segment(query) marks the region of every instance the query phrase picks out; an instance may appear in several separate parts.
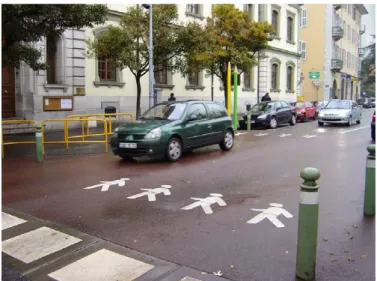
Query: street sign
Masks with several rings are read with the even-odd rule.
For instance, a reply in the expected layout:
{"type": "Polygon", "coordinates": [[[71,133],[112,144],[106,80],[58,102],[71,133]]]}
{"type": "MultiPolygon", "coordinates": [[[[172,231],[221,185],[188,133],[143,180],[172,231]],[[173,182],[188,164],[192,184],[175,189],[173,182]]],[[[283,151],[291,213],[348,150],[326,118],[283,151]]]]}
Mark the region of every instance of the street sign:
{"type": "Polygon", "coordinates": [[[311,71],[313,72],[309,72],[309,79],[319,79],[320,77],[320,72],[318,71],[311,71]]]}

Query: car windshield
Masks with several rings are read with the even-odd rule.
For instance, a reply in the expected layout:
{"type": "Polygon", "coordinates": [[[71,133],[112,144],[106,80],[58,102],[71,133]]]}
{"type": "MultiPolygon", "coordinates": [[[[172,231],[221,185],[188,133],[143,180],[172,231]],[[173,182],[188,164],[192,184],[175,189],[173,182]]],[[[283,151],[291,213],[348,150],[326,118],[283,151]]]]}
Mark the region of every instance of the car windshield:
{"type": "Polygon", "coordinates": [[[273,102],[267,102],[269,103],[264,102],[264,103],[255,104],[251,109],[251,112],[261,112],[261,111],[263,112],[271,110],[273,108],[274,104],[273,102]]]}
{"type": "Polygon", "coordinates": [[[180,120],[187,106],[185,103],[174,103],[172,104],[160,104],[153,107],[148,110],[143,114],[141,115],[140,119],[143,120],[180,120]]]}
{"type": "Polygon", "coordinates": [[[351,107],[351,105],[349,101],[341,100],[333,100],[329,102],[325,108],[328,109],[350,109],[351,107]]]}
{"type": "Polygon", "coordinates": [[[301,102],[297,102],[296,104],[296,108],[305,108],[305,106],[306,108],[305,103],[301,102]]]}

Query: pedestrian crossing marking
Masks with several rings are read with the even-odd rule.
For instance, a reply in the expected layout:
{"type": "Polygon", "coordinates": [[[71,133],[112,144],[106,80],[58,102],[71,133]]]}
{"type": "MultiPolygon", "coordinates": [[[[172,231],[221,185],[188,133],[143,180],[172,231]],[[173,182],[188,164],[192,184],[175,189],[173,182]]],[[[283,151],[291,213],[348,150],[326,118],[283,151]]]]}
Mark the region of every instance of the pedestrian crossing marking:
{"type": "Polygon", "coordinates": [[[186,276],[187,277],[185,277],[179,281],[203,281],[195,278],[194,278],[186,276]]]}
{"type": "Polygon", "coordinates": [[[120,281],[118,280],[127,281],[132,281],[154,268],[154,266],[134,259],[111,251],[106,249],[102,249],[97,251],[52,273],[48,274],[48,276],[58,281],[70,281],[74,280],[85,281],[120,281]]]}
{"type": "Polygon", "coordinates": [[[68,247],[83,240],[58,231],[51,228],[45,227],[41,227],[41,228],[19,235],[2,242],[2,251],[10,256],[28,264],[29,263],[37,260],[56,252],[68,247]]]}
{"type": "Polygon", "coordinates": [[[9,214],[2,212],[2,230],[4,230],[21,224],[27,222],[27,221],[9,214]]]}

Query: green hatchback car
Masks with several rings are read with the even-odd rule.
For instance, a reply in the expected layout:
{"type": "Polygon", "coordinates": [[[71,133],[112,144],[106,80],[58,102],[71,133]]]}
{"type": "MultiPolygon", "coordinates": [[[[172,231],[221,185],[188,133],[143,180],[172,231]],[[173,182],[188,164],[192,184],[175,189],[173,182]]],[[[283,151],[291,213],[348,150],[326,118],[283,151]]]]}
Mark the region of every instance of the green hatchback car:
{"type": "Polygon", "coordinates": [[[135,122],[124,124],[115,129],[114,133],[110,141],[113,153],[125,159],[130,159],[134,157],[143,157],[160,158],[165,157],[171,162],[177,161],[185,150],[190,150],[201,147],[218,144],[222,150],[227,151],[232,149],[234,142],[234,132],[232,126],[232,120],[223,105],[210,101],[189,100],[191,101],[184,101],[166,102],[158,104],[148,110],[142,115],[135,122]]]}

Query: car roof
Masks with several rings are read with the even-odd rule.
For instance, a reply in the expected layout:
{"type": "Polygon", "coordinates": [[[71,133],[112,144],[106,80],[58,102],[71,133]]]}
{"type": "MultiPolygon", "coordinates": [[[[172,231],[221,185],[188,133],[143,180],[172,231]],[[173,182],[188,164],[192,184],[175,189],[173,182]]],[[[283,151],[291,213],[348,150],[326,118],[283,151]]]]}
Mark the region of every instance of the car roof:
{"type": "Polygon", "coordinates": [[[185,103],[189,104],[197,102],[210,103],[220,104],[221,106],[221,103],[216,101],[205,100],[195,99],[191,99],[189,100],[172,101],[166,101],[158,103],[159,104],[170,104],[181,103],[185,103]]]}

